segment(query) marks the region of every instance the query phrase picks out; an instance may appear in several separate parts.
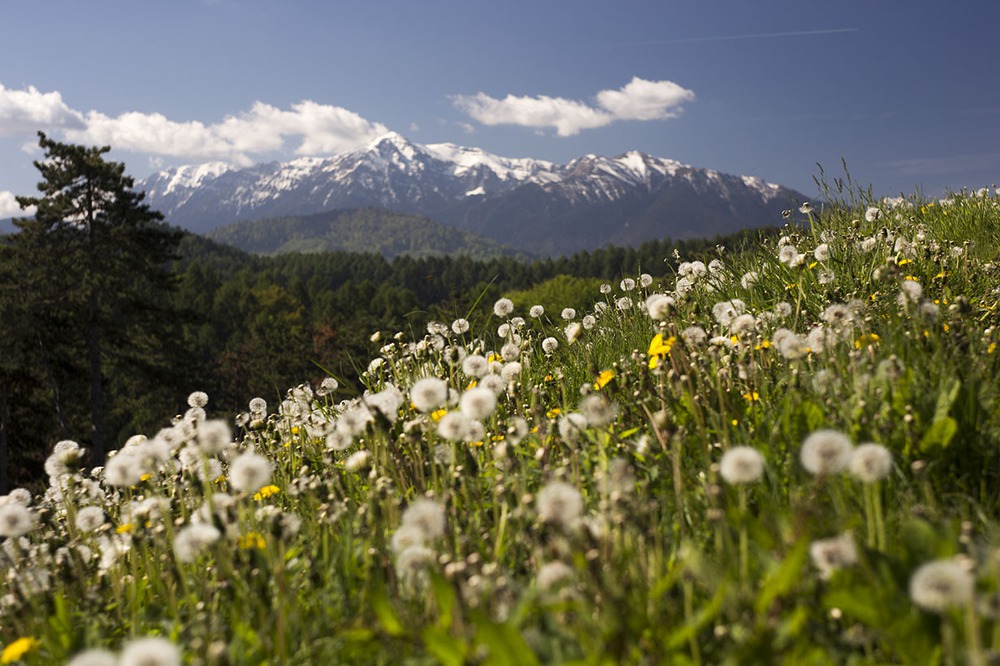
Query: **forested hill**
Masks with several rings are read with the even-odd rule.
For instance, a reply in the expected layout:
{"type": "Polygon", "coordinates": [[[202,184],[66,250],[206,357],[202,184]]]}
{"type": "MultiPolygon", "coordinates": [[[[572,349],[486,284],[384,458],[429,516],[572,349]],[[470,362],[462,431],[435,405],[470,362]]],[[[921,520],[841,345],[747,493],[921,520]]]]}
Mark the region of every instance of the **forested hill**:
{"type": "Polygon", "coordinates": [[[400,255],[416,257],[443,255],[461,255],[476,259],[510,256],[528,260],[529,255],[473,233],[437,223],[424,216],[400,213],[378,208],[363,208],[330,211],[306,216],[287,216],[269,219],[236,222],[208,231],[208,238],[257,254],[278,254],[290,252],[322,252],[327,251],[374,252],[390,259],[400,255]]]}
{"type": "MultiPolygon", "coordinates": [[[[675,257],[711,259],[721,243],[730,253],[776,229],[747,231],[734,236],[698,241],[651,241],[634,248],[610,248],[532,262],[506,256],[485,260],[451,256],[398,256],[390,260],[377,253],[327,252],[257,256],[190,233],[181,238],[172,270],[175,289],[155,299],[162,344],[152,345],[146,337],[121,338],[115,350],[105,350],[108,381],[104,399],[110,446],[118,446],[132,434],[152,432],[185,408],[185,396],[198,389],[210,395],[209,413],[228,414],[244,410],[250,398],[259,396],[277,404],[289,386],[333,375],[341,381],[336,399],[355,395],[364,388],[357,382],[364,363],[398,331],[418,340],[430,320],[450,323],[461,316],[486,331],[492,303],[503,294],[512,298],[523,316],[532,305],[543,304],[553,320],[560,316],[556,306],[587,309],[599,284],[646,272],[659,279],[673,273],[675,257]],[[381,342],[370,339],[376,331],[383,333],[381,342]]],[[[55,332],[45,356],[37,359],[39,348],[28,345],[5,366],[6,434],[10,442],[10,484],[25,486],[45,477],[41,466],[53,443],[67,437],[88,444],[89,418],[86,359],[77,340],[55,332]]]]}

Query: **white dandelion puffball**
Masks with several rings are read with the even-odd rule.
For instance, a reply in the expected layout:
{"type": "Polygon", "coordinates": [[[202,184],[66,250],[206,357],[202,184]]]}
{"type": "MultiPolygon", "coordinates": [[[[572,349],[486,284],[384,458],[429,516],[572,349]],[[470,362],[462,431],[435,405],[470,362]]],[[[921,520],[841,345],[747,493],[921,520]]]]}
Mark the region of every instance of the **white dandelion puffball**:
{"type": "Polygon", "coordinates": [[[411,503],[404,512],[401,526],[418,530],[424,542],[435,540],[444,535],[446,524],[446,514],[444,505],[431,499],[421,498],[411,503]]]}
{"type": "Polygon", "coordinates": [[[542,347],[543,351],[547,354],[551,354],[558,348],[559,344],[557,339],[553,337],[546,337],[542,342],[542,347]]]}
{"type": "Polygon", "coordinates": [[[469,331],[470,327],[470,323],[464,318],[458,318],[452,322],[451,329],[455,334],[460,335],[465,333],[469,331]]]}
{"type": "Polygon", "coordinates": [[[446,382],[436,377],[426,377],[417,380],[413,385],[411,389],[410,396],[411,401],[418,411],[426,413],[433,411],[447,401],[448,397],[448,388],[446,382]]]}
{"type": "Polygon", "coordinates": [[[177,532],[173,544],[175,555],[180,562],[189,563],[194,561],[210,546],[220,539],[221,533],[216,527],[208,523],[194,523],[183,528],[177,532]]]}
{"type": "Polygon", "coordinates": [[[447,412],[438,422],[437,431],[439,436],[446,440],[455,442],[462,441],[468,428],[469,419],[460,411],[447,412]]]}
{"type": "Polygon", "coordinates": [[[666,319],[670,310],[675,304],[673,299],[663,294],[653,294],[646,299],[645,306],[650,317],[655,320],[661,321],[666,319]]]}
{"type": "Polygon", "coordinates": [[[273,469],[273,465],[271,461],[260,455],[249,451],[241,454],[231,462],[229,473],[229,482],[234,489],[241,492],[254,493],[269,482],[273,469]]]}
{"type": "Polygon", "coordinates": [[[181,666],[182,662],[180,649],[167,639],[156,637],[148,637],[131,641],[125,644],[118,662],[119,666],[181,666]]]}
{"type": "Polygon", "coordinates": [[[66,663],[66,666],[117,666],[118,662],[117,656],[112,652],[98,648],[94,648],[76,654],[71,660],[66,663]]]}
{"type": "Polygon", "coordinates": [[[34,518],[30,510],[22,504],[14,502],[0,506],[0,536],[15,539],[22,536],[31,530],[34,525],[34,518]]]}
{"type": "Polygon", "coordinates": [[[105,524],[106,520],[103,508],[96,506],[87,506],[79,509],[76,516],[75,523],[77,527],[81,532],[88,533],[96,530],[105,524]]]}
{"type": "Polygon", "coordinates": [[[729,449],[722,457],[719,464],[719,472],[724,481],[733,485],[753,483],[757,481],[762,477],[764,470],[764,457],[757,449],[747,446],[738,446],[729,449]]]}
{"type": "Polygon", "coordinates": [[[562,439],[568,444],[572,444],[577,443],[580,439],[582,434],[588,425],[588,420],[586,416],[577,412],[572,412],[560,417],[558,424],[558,431],[562,439]]]}
{"type": "Polygon", "coordinates": [[[195,391],[188,396],[187,403],[191,408],[204,408],[208,402],[208,396],[205,392],[199,391],[195,391]]]}
{"type": "Polygon", "coordinates": [[[871,483],[882,480],[888,476],[892,469],[893,460],[891,452],[885,447],[876,443],[865,443],[858,446],[852,453],[849,465],[849,471],[852,476],[865,483],[871,483]]]}
{"type": "Polygon", "coordinates": [[[562,319],[569,321],[574,319],[576,316],[576,310],[572,308],[567,307],[562,310],[561,315],[562,319]]]}
{"type": "Polygon", "coordinates": [[[561,481],[554,481],[547,484],[538,494],[536,503],[539,518],[542,522],[556,525],[565,528],[571,527],[579,520],[583,510],[583,498],[578,489],[568,483],[561,481]]]}
{"type": "Polygon", "coordinates": [[[496,316],[506,318],[513,312],[513,302],[507,298],[501,298],[494,303],[494,312],[496,316]]]}
{"type": "Polygon", "coordinates": [[[490,416],[496,408],[497,402],[497,397],[495,393],[487,387],[481,386],[477,386],[465,392],[462,396],[459,402],[459,406],[460,412],[468,418],[476,421],[480,421],[490,416]]]}
{"type": "Polygon", "coordinates": [[[466,356],[462,363],[462,367],[463,373],[470,377],[476,378],[480,378],[486,375],[489,371],[489,363],[484,356],[477,354],[471,354],[466,356]]]}
{"type": "Polygon", "coordinates": [[[936,613],[944,613],[951,607],[965,605],[973,599],[974,581],[972,574],[956,560],[947,559],[925,563],[916,570],[910,579],[909,588],[910,597],[915,604],[926,610],[936,613]]]}
{"type": "Polygon", "coordinates": [[[836,537],[814,541],[810,545],[809,551],[811,560],[818,570],[822,579],[829,580],[836,570],[855,564],[858,558],[857,549],[853,537],[848,531],[836,537]]]}
{"type": "Polygon", "coordinates": [[[853,446],[849,438],[843,433],[830,429],[824,429],[813,432],[804,440],[800,453],[801,462],[807,471],[816,476],[823,476],[838,472],[847,467],[850,462],[853,451],[853,446]]]}
{"type": "Polygon", "coordinates": [[[533,318],[539,318],[543,316],[545,311],[543,305],[533,305],[529,311],[529,315],[533,318]]]}

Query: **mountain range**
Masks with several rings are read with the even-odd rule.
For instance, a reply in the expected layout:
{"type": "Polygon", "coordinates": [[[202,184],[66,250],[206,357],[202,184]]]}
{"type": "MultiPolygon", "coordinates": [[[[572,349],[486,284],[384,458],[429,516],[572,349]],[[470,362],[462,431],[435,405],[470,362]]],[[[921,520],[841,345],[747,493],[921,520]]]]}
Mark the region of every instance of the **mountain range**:
{"type": "Polygon", "coordinates": [[[560,255],[612,245],[636,245],[649,239],[709,237],[755,226],[781,224],[781,212],[808,199],[804,195],[753,176],[733,176],[634,151],[614,157],[587,155],[562,165],[536,159],[499,157],[479,149],[449,144],[419,145],[391,132],[354,151],[330,157],[308,157],[241,168],[219,163],[171,168],[136,183],[136,189],[147,191],[147,202],[173,224],[201,233],[235,222],[308,215],[335,210],[372,207],[420,216],[535,255],[560,255]]]}

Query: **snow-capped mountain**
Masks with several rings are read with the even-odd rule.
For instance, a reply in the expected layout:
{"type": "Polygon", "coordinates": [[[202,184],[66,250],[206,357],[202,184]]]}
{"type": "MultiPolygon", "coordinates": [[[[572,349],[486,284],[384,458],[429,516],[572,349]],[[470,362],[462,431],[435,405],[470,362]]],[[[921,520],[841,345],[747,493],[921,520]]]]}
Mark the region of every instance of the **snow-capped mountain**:
{"type": "Polygon", "coordinates": [[[560,166],[543,160],[504,158],[478,149],[448,144],[418,145],[392,132],[355,151],[331,157],[308,157],[238,169],[219,163],[169,169],[137,183],[137,189],[146,190],[148,203],[174,224],[199,232],[236,221],[308,214],[337,209],[375,207],[423,215],[442,223],[463,229],[539,254],[561,254],[613,244],[636,244],[652,238],[709,236],[743,228],[781,222],[780,212],[805,199],[802,195],[754,177],[731,176],[634,151],[612,158],[588,155],[560,166]]]}

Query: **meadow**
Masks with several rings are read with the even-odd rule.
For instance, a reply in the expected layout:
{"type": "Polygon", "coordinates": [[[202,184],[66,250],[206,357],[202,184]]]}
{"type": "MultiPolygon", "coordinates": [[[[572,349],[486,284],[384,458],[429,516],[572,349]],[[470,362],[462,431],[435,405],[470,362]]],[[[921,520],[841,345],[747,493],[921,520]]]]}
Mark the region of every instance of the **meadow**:
{"type": "Polygon", "coordinates": [[[1000,659],[1000,398],[998,337],[1000,196],[986,189],[937,199],[873,200],[863,192],[821,209],[803,208],[781,236],[739,254],[720,246],[708,262],[669,256],[665,278],[639,271],[593,293],[587,310],[516,309],[512,300],[478,301],[465,318],[429,324],[419,338],[394,331],[372,331],[364,394],[348,396],[338,378],[292,388],[282,397],[260,396],[230,418],[209,417],[212,396],[193,392],[185,412],[159,430],[121,442],[103,469],[83,468],[84,450],[73,441],[55,442],[45,467],[50,482],[43,496],[18,489],[1,499],[0,663],[144,666],[180,664],[746,664],[988,664],[1000,659]]]}

